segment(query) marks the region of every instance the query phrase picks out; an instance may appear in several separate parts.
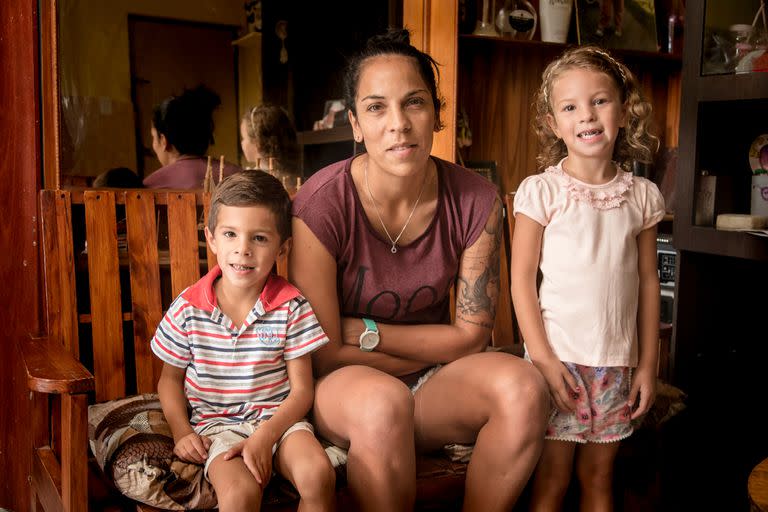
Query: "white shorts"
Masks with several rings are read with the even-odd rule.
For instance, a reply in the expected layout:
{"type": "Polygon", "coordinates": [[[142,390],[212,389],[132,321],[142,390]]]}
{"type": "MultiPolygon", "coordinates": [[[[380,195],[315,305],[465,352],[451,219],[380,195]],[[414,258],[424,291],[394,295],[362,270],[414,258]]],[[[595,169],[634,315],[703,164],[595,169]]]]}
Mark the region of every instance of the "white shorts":
{"type": "MultiPolygon", "coordinates": [[[[208,472],[211,462],[218,456],[223,454],[237,444],[243,441],[252,435],[265,420],[258,420],[260,421],[238,423],[234,424],[217,424],[206,428],[201,431],[199,435],[208,437],[212,442],[208,450],[208,456],[205,463],[204,472],[205,478],[208,479],[208,472]]],[[[291,434],[299,430],[305,430],[314,434],[314,430],[311,424],[305,420],[302,420],[289,427],[272,448],[273,456],[281,443],[291,434]]]]}

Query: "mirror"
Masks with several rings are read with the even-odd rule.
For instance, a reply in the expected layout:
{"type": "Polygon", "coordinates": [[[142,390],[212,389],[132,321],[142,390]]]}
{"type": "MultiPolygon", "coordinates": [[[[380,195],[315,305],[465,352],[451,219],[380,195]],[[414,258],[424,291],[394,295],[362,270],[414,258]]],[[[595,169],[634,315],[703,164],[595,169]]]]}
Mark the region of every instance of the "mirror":
{"type": "Polygon", "coordinates": [[[152,108],[166,98],[203,83],[221,96],[221,106],[214,111],[215,143],[206,152],[217,162],[221,154],[228,162],[245,165],[239,145],[239,118],[246,108],[266,101],[285,107],[299,131],[311,131],[313,122],[321,118],[325,101],[341,95],[341,73],[347,56],[371,35],[382,32],[388,26],[402,26],[402,0],[336,0],[332,3],[297,0],[158,0],[44,0],[41,4],[41,52],[42,58],[44,187],[51,188],[88,186],[96,175],[123,166],[144,177],[160,166],[152,150],[150,131],[152,108]],[[246,10],[261,6],[262,32],[249,32],[258,21],[249,22],[246,10]]]}

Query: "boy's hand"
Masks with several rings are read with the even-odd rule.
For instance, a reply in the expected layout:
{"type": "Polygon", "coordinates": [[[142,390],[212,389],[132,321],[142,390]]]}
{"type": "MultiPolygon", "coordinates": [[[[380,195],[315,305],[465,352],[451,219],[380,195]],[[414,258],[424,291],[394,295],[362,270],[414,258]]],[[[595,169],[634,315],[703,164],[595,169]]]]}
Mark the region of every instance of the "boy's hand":
{"type": "Polygon", "coordinates": [[[272,444],[265,441],[258,435],[258,430],[248,438],[234,446],[225,453],[224,460],[229,460],[238,456],[242,457],[246,466],[263,489],[270,480],[272,472],[272,444]]]}
{"type": "Polygon", "coordinates": [[[178,440],[174,448],[174,454],[184,461],[191,462],[199,464],[203,464],[207,458],[208,454],[208,450],[212,442],[208,437],[199,435],[193,431],[178,440]]]}

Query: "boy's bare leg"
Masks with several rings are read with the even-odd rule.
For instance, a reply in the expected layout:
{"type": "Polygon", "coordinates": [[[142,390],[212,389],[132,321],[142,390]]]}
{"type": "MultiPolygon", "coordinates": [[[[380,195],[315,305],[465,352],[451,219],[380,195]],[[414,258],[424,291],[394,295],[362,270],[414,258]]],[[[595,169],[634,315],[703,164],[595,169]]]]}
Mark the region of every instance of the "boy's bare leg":
{"type": "Polygon", "coordinates": [[[306,430],[297,430],[284,439],[277,451],[275,459],[275,469],[293,484],[301,496],[298,511],[303,512],[328,511],[334,510],[335,504],[335,473],[331,463],[320,443],[313,434],[306,430]]]}
{"type": "Polygon", "coordinates": [[[361,511],[405,511],[412,510],[415,498],[415,487],[416,477],[413,420],[414,411],[413,397],[409,389],[399,380],[378,370],[363,366],[347,366],[333,372],[319,380],[316,386],[313,420],[319,434],[338,446],[348,449],[347,476],[349,487],[361,511]]]}
{"type": "Polygon", "coordinates": [[[464,510],[489,512],[510,510],[522,491],[534,469],[541,451],[549,406],[549,398],[545,380],[532,364],[508,354],[486,352],[463,357],[446,365],[434,374],[415,394],[416,446],[421,450],[435,450],[451,442],[475,443],[467,473],[465,487],[464,510]]]}
{"type": "Polygon", "coordinates": [[[250,511],[259,512],[263,495],[262,489],[244,463],[243,458],[239,457],[226,461],[222,453],[211,462],[208,471],[208,476],[216,493],[220,512],[250,511]]]}
{"type": "Polygon", "coordinates": [[[611,442],[609,443],[588,443],[578,448],[576,458],[576,471],[580,482],[581,494],[580,506],[581,510],[598,511],[613,511],[613,465],[621,442],[611,442]]]}
{"type": "Polygon", "coordinates": [[[577,444],[573,442],[550,440],[545,440],[543,450],[534,475],[530,508],[531,511],[544,511],[561,510],[564,498],[568,488],[573,470],[573,462],[577,444]]]}

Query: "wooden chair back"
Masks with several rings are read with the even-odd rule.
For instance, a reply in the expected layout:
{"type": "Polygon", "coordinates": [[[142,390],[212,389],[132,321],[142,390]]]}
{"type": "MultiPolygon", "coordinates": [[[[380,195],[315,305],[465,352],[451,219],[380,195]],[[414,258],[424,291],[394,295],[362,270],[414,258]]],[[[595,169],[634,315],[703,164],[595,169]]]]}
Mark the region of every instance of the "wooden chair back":
{"type": "Polygon", "coordinates": [[[71,354],[85,364],[95,377],[95,400],[102,401],[123,397],[128,394],[154,392],[161,367],[157,358],[153,357],[148,342],[171,300],[186,287],[198,280],[202,271],[215,265],[215,259],[207,255],[199,223],[207,217],[208,194],[188,192],[159,192],[147,190],[91,190],[83,191],[43,190],[40,194],[41,221],[47,307],[47,331],[50,339],[59,339],[71,354]]]}
{"type": "Polygon", "coordinates": [[[522,339],[519,332],[519,327],[517,323],[511,298],[510,282],[510,272],[512,236],[514,229],[514,217],[512,213],[512,204],[514,192],[505,194],[503,199],[504,219],[504,232],[500,252],[500,292],[497,307],[497,312],[492,341],[493,347],[507,347],[519,355],[522,351],[522,339]]]}

